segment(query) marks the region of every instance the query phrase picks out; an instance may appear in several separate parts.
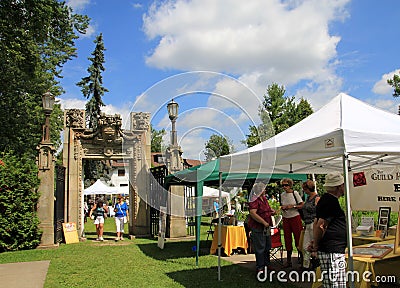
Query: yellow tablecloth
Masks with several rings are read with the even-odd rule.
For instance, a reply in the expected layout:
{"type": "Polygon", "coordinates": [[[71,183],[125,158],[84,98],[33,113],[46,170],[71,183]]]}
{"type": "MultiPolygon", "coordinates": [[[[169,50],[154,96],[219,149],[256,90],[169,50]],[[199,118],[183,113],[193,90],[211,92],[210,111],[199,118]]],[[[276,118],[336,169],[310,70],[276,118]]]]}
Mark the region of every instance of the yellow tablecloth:
{"type": "MultiPolygon", "coordinates": [[[[378,286],[379,283],[375,281],[377,276],[396,276],[398,282],[400,278],[397,271],[396,271],[399,264],[400,258],[399,260],[400,254],[394,254],[393,249],[391,252],[381,259],[380,258],[364,257],[353,256],[353,265],[354,271],[357,271],[359,276],[360,281],[355,281],[354,283],[356,288],[369,288],[372,286],[378,286]],[[362,277],[365,272],[370,272],[371,276],[369,277],[370,281],[368,281],[362,277]],[[391,269],[393,265],[396,266],[396,270],[391,269]],[[376,267],[379,266],[379,269],[376,267]]],[[[395,242],[392,240],[387,240],[383,241],[379,241],[378,245],[392,244],[395,242]]],[[[316,288],[321,287],[323,282],[317,281],[313,283],[312,288],[316,288]]],[[[316,280],[320,279],[321,275],[320,268],[319,266],[316,272],[316,280]]],[[[372,244],[366,244],[364,245],[360,245],[357,247],[367,247],[372,244]]]]}
{"type": "MultiPolygon", "coordinates": [[[[243,248],[245,253],[247,252],[248,244],[245,230],[243,226],[221,226],[222,230],[221,241],[222,247],[227,255],[229,257],[232,253],[232,249],[243,248]]],[[[218,247],[218,226],[216,226],[215,229],[212,244],[210,250],[210,254],[216,254],[218,247]]]]}

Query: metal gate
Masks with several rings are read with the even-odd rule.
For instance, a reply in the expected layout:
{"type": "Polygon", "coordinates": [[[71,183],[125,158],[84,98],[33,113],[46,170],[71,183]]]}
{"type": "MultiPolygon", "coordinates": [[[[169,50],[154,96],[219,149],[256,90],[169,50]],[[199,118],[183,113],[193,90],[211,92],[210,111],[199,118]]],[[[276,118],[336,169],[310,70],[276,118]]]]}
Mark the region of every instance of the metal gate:
{"type": "Polygon", "coordinates": [[[66,168],[60,165],[56,165],[56,188],[55,193],[54,214],[54,243],[59,243],[63,241],[63,230],[62,223],[64,222],[64,218],[65,186],[65,172],[66,168]]]}
{"type": "MultiPolygon", "coordinates": [[[[149,203],[151,207],[150,210],[150,233],[152,237],[157,236],[159,231],[159,224],[160,206],[167,207],[167,194],[164,188],[165,178],[168,174],[168,170],[166,165],[155,167],[150,169],[152,176],[150,180],[150,199],[149,203]]],[[[166,233],[165,237],[169,237],[170,233],[169,228],[169,217],[167,217],[166,233]]]]}
{"type": "Polygon", "coordinates": [[[195,222],[196,210],[195,187],[191,186],[185,186],[184,188],[185,202],[186,220],[186,224],[188,229],[188,235],[193,236],[195,235],[195,222]]]}

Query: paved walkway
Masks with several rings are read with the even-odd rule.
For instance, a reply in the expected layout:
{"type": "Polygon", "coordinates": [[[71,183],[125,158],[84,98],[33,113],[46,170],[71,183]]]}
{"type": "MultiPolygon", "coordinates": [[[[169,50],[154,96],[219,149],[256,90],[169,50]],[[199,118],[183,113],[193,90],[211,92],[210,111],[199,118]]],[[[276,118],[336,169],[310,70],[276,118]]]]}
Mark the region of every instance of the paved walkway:
{"type": "Polygon", "coordinates": [[[0,264],[0,279],[2,287],[25,288],[42,288],[44,285],[50,261],[36,261],[32,262],[22,262],[16,263],[0,264]]]}

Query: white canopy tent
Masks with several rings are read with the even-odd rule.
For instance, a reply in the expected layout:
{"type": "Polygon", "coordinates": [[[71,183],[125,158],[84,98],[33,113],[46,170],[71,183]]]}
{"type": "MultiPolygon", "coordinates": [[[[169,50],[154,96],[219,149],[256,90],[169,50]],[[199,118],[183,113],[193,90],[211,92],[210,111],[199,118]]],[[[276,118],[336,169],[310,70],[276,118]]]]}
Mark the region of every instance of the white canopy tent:
{"type": "Polygon", "coordinates": [[[220,173],[225,172],[298,173],[315,173],[323,174],[334,171],[343,172],[345,180],[345,187],[349,256],[349,269],[353,271],[352,260],[353,254],[351,232],[351,219],[348,170],[354,171],[367,167],[383,167],[396,165],[400,164],[400,116],[378,109],[345,94],[341,93],[319,110],[300,122],[275,136],[257,145],[243,151],[220,157],[220,173]]]}
{"type": "MultiPolygon", "coordinates": [[[[218,198],[220,197],[219,193],[219,189],[211,188],[213,187],[203,186],[203,198],[218,198]]],[[[219,199],[222,199],[221,203],[222,205],[226,204],[229,212],[231,209],[231,199],[230,194],[231,193],[222,191],[221,194],[221,198],[219,199]]]]}
{"type": "Polygon", "coordinates": [[[221,157],[220,162],[220,172],[244,172],[242,171],[269,173],[316,173],[324,174],[331,171],[342,171],[342,157],[348,155],[349,159],[350,169],[355,170],[374,165],[389,166],[400,163],[399,157],[400,153],[400,116],[375,108],[363,102],[345,94],[341,93],[323,107],[302,121],[269,139],[257,145],[242,151],[221,157]]]}
{"type": "Polygon", "coordinates": [[[105,194],[107,195],[118,194],[118,190],[117,187],[112,187],[105,184],[98,179],[96,182],[89,187],[85,189],[84,190],[84,195],[88,195],[105,194]]]}

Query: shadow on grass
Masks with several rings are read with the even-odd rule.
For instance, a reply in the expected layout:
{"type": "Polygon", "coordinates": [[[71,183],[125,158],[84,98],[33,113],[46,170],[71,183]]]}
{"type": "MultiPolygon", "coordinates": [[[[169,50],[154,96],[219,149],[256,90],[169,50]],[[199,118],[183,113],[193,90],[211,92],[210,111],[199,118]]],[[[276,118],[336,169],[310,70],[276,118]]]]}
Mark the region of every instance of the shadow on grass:
{"type": "MultiPolygon", "coordinates": [[[[146,255],[152,258],[159,260],[177,259],[179,258],[196,257],[196,244],[195,240],[191,241],[170,242],[166,239],[165,245],[165,249],[160,249],[157,244],[157,242],[146,244],[138,244],[139,249],[146,255]]],[[[210,247],[210,241],[200,241],[200,251],[199,255],[208,255],[210,247]]]]}
{"type": "Polygon", "coordinates": [[[220,272],[220,282],[218,278],[218,267],[192,269],[194,270],[185,270],[166,273],[166,275],[184,287],[231,287],[282,287],[295,287],[287,283],[283,284],[275,280],[269,283],[269,278],[266,282],[261,282],[257,280],[255,271],[253,270],[246,269],[238,265],[231,265],[229,266],[222,266],[220,272]]]}

